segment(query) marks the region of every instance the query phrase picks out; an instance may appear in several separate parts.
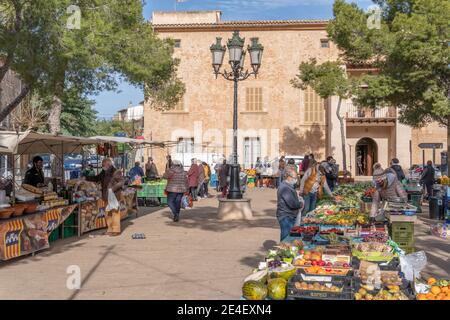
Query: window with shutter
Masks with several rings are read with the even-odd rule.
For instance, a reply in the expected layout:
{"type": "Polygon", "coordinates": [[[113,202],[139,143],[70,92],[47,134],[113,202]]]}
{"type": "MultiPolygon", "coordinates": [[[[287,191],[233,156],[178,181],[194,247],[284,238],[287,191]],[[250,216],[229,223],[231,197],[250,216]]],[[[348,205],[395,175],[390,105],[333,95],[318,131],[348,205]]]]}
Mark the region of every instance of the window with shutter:
{"type": "Polygon", "coordinates": [[[258,88],[246,88],[246,111],[263,111],[263,103],[262,88],[260,87],[258,88]]]}
{"type": "Polygon", "coordinates": [[[304,91],[304,123],[309,124],[315,123],[322,124],[325,122],[325,100],[320,97],[310,86],[304,91]]]}

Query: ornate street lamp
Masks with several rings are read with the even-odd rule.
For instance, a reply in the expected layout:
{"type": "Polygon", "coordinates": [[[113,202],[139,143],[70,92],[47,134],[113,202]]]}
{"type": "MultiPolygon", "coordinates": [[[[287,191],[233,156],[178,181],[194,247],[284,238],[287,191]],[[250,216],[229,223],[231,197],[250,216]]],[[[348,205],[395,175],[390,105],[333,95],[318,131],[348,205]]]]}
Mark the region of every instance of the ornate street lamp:
{"type": "Polygon", "coordinates": [[[247,50],[250,56],[252,72],[244,71],[246,51],[244,49],[245,38],[241,38],[238,31],[234,31],[232,38],[228,40],[227,46],[229,53],[229,63],[231,68],[231,72],[225,71],[220,73],[220,69],[223,63],[224,56],[226,49],[221,43],[221,38],[216,38],[216,42],[210,48],[212,55],[212,64],[216,78],[220,74],[227,80],[234,82],[234,99],[233,122],[233,162],[231,165],[230,190],[229,189],[228,199],[242,199],[242,195],[239,182],[239,175],[240,167],[238,163],[237,141],[238,87],[238,82],[245,80],[252,75],[257,76],[261,63],[263,50],[263,46],[258,42],[258,38],[251,38],[251,45],[248,46],[247,50]]]}

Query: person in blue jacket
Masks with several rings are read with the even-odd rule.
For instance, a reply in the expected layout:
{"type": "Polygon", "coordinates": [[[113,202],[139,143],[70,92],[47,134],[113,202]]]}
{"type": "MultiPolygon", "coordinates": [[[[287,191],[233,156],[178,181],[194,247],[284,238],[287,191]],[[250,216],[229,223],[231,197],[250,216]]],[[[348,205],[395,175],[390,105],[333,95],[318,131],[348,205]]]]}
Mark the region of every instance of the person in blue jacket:
{"type": "Polygon", "coordinates": [[[293,168],[287,167],[284,172],[284,179],[280,184],[277,193],[277,207],[276,216],[280,225],[281,234],[280,235],[280,242],[284,239],[289,235],[290,231],[295,224],[296,219],[298,214],[303,207],[304,203],[303,199],[298,195],[295,189],[295,186],[298,182],[298,174],[293,168]]]}
{"type": "Polygon", "coordinates": [[[136,176],[140,176],[142,178],[144,176],[144,172],[141,166],[140,167],[140,162],[136,161],[138,162],[135,162],[135,166],[129,171],[129,178],[132,180],[134,180],[136,176]]]}

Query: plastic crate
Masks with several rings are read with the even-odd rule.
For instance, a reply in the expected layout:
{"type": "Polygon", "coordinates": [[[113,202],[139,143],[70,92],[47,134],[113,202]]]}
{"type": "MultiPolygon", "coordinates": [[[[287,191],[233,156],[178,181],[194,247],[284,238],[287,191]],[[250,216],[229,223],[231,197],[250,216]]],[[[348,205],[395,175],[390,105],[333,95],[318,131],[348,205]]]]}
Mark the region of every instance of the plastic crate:
{"type": "Polygon", "coordinates": [[[399,232],[397,231],[406,232],[414,232],[414,223],[412,222],[392,222],[390,226],[390,232],[399,232]]]}
{"type": "Polygon", "coordinates": [[[160,203],[162,206],[166,206],[168,204],[167,199],[167,197],[161,197],[160,199],[160,203]]]}
{"type": "Polygon", "coordinates": [[[400,248],[406,252],[407,254],[415,252],[414,242],[404,241],[396,241],[396,242],[400,248]]]}
{"type": "Polygon", "coordinates": [[[409,239],[413,240],[414,238],[414,232],[406,231],[396,231],[391,233],[391,237],[394,241],[399,240],[405,240],[409,241],[409,239]]]}
{"type": "MultiPolygon", "coordinates": [[[[371,262],[373,263],[377,263],[381,271],[399,271],[400,269],[400,263],[399,258],[395,257],[393,259],[386,263],[387,262],[371,262]]],[[[356,257],[352,257],[351,265],[354,270],[358,270],[360,266],[361,260],[356,257]]]]}
{"type": "Polygon", "coordinates": [[[339,292],[316,291],[314,290],[303,290],[295,288],[295,283],[299,281],[309,283],[314,283],[314,281],[305,281],[300,275],[296,275],[289,280],[287,288],[287,300],[312,300],[310,299],[318,300],[353,300],[353,292],[352,277],[347,277],[346,279],[338,280],[333,280],[325,283],[336,286],[343,290],[339,292]]]}
{"type": "Polygon", "coordinates": [[[76,220],[76,215],[74,214],[72,214],[64,221],[63,226],[63,238],[68,238],[73,237],[77,235],[76,220]]]}

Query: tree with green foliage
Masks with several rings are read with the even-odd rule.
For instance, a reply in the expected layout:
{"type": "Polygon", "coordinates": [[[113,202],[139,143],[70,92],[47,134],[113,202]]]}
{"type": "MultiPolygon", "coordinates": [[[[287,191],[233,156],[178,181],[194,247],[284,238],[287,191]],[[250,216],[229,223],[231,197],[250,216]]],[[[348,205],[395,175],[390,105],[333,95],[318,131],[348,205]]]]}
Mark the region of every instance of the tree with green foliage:
{"type": "Polygon", "coordinates": [[[150,100],[153,108],[168,109],[175,105],[184,93],[184,86],[176,76],[178,61],[172,57],[174,41],[159,39],[142,16],[143,4],[141,0],[78,0],[75,7],[72,0],[0,0],[0,60],[4,61],[0,69],[0,82],[9,69],[14,70],[20,77],[24,84],[23,89],[16,99],[0,111],[0,121],[6,117],[32,89],[42,97],[52,96],[52,107],[49,114],[50,132],[56,133],[61,131],[60,121],[64,97],[76,91],[79,97],[97,93],[104,90],[113,90],[117,88],[119,77],[143,89],[145,98],[150,100]]]}
{"type": "Polygon", "coordinates": [[[129,122],[114,120],[98,120],[95,125],[96,129],[96,135],[103,136],[113,136],[118,133],[126,133],[128,137],[134,137],[132,122],[129,122]]]}
{"type": "Polygon", "coordinates": [[[346,143],[344,123],[344,119],[341,113],[342,100],[351,97],[352,85],[351,81],[347,78],[345,70],[340,62],[332,62],[328,61],[318,65],[316,59],[312,59],[308,62],[302,62],[299,67],[300,72],[295,78],[291,80],[291,84],[296,88],[304,90],[308,87],[314,89],[319,96],[324,99],[328,99],[334,96],[338,96],[338,107],[337,105],[336,115],[339,120],[340,124],[341,142],[343,162],[343,171],[347,172],[346,149],[346,143]]]}
{"type": "Polygon", "coordinates": [[[376,74],[367,74],[359,79],[360,83],[367,86],[359,86],[354,93],[355,101],[361,106],[376,108],[386,106],[395,106],[399,112],[400,122],[416,127],[422,127],[434,120],[447,128],[447,150],[450,155],[450,49],[448,43],[450,39],[450,0],[375,0],[381,11],[379,28],[373,28],[368,21],[371,13],[365,12],[355,4],[349,4],[342,0],[336,0],[333,9],[335,18],[330,24],[328,30],[329,35],[342,52],[342,58],[350,65],[369,64],[379,70],[376,74]]]}

